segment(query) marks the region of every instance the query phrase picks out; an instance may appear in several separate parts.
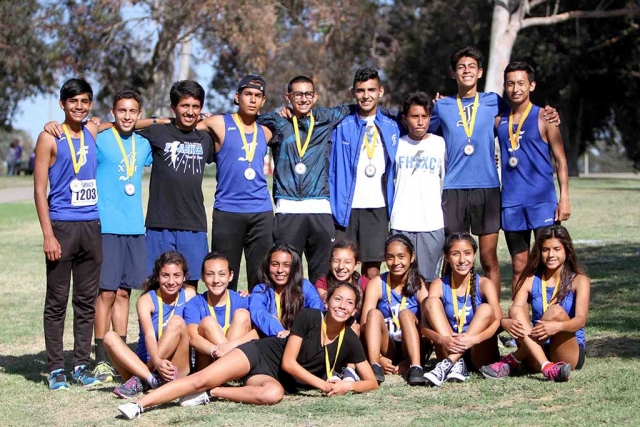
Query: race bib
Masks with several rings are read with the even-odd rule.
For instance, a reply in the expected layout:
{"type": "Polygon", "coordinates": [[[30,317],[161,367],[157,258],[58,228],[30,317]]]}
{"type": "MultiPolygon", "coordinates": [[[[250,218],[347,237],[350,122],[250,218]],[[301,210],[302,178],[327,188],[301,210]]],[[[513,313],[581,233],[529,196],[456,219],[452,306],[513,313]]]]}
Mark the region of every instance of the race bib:
{"type": "Polygon", "coordinates": [[[72,206],[88,206],[97,205],[98,197],[96,181],[97,180],[93,179],[91,180],[78,180],[79,184],[77,187],[77,191],[72,190],[71,198],[71,202],[72,206]]]}

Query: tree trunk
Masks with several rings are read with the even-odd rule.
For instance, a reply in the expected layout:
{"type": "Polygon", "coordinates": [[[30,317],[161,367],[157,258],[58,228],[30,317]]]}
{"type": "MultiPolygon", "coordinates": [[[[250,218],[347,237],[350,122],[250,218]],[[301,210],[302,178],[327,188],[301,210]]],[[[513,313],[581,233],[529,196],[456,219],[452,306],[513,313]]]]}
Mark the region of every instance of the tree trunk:
{"type": "Polygon", "coordinates": [[[496,1],[493,12],[490,46],[489,60],[485,76],[485,92],[494,92],[502,95],[503,91],[503,71],[510,61],[510,57],[520,26],[520,10],[523,6],[521,5],[515,13],[511,14],[501,1],[496,1]]]}

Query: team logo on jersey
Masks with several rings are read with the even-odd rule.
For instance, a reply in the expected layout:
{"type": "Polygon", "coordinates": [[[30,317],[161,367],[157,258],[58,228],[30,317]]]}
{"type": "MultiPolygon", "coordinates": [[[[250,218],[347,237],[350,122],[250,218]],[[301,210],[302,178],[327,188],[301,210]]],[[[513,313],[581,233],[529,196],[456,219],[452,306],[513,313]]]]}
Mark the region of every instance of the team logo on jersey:
{"type": "Polygon", "coordinates": [[[89,147],[85,145],[82,150],[78,149],[75,154],[77,156],[79,163],[80,166],[85,165],[87,161],[87,157],[89,149],[89,147]]]}
{"type": "Polygon", "coordinates": [[[229,126],[227,129],[227,131],[237,130],[237,127],[233,126],[229,126]]]}
{"type": "Polygon", "coordinates": [[[173,142],[166,142],[164,151],[165,155],[164,159],[167,164],[176,171],[181,171],[186,174],[189,170],[193,174],[202,173],[202,164],[204,151],[201,142],[189,142],[171,141],[173,142]]]}
{"type": "Polygon", "coordinates": [[[424,150],[420,150],[415,154],[414,158],[414,162],[415,164],[413,169],[411,173],[411,177],[416,172],[420,165],[420,157],[424,150]]]}
{"type": "MultiPolygon", "coordinates": [[[[123,175],[119,175],[118,180],[119,181],[128,181],[129,179],[128,174],[126,170],[126,166],[124,160],[121,160],[117,167],[117,173],[120,174],[125,174],[123,175]]],[[[133,154],[129,152],[128,156],[128,160],[129,164],[136,163],[135,162],[135,157],[131,155],[133,154]]],[[[134,174],[138,171],[138,167],[134,164],[134,174]]]]}
{"type": "MultiPolygon", "coordinates": [[[[468,105],[463,107],[464,114],[465,116],[465,120],[468,125],[470,125],[472,115],[473,111],[473,102],[468,105]]],[[[463,127],[463,124],[462,119],[457,122],[457,127],[463,127]]]]}
{"type": "Polygon", "coordinates": [[[392,146],[396,146],[397,142],[397,134],[394,133],[392,136],[392,146]]]}

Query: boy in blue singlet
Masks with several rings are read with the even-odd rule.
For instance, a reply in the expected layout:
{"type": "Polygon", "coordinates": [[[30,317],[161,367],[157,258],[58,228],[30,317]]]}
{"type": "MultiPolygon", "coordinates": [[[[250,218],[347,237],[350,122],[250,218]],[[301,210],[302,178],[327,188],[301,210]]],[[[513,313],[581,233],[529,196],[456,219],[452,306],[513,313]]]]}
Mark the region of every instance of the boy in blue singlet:
{"type": "Polygon", "coordinates": [[[556,222],[568,220],[570,215],[568,169],[561,135],[558,128],[543,119],[541,108],[531,103],[530,95],[536,86],[534,70],[530,65],[518,62],[512,62],[504,70],[504,86],[511,108],[494,121],[500,145],[502,169],[502,226],[512,261],[513,278],[512,283],[512,295],[515,296],[515,285],[527,263],[530,246],[531,231],[537,236],[543,227],[548,227],[556,222]],[[560,203],[557,199],[553,179],[553,171],[552,153],[556,163],[560,193],[560,203]]]}
{"type": "Polygon", "coordinates": [[[68,389],[68,385],[63,356],[63,343],[64,323],[72,273],[73,279],[74,338],[73,370],[72,377],[79,385],[88,386],[99,384],[99,380],[91,375],[89,368],[94,317],[94,305],[99,281],[102,258],[101,230],[97,205],[98,196],[96,182],[96,144],[97,126],[91,123],[82,123],[91,109],[93,93],[90,85],[84,79],[69,79],[60,89],[60,106],[66,115],[62,126],[64,137],[57,138],[46,132],[41,132],[37,140],[34,170],[34,199],[44,239],[43,249],[46,257],[47,285],[44,313],[45,344],[49,371],[48,385],[51,390],[68,389]],[[48,183],[51,190],[47,198],[48,183]]]}

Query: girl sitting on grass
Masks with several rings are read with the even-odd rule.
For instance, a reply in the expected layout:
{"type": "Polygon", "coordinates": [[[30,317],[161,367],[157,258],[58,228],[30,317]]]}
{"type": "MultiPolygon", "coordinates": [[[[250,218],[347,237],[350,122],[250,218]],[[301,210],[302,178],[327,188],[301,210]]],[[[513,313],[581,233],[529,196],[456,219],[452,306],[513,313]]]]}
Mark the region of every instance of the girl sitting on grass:
{"type": "Polygon", "coordinates": [[[144,292],[137,301],[137,310],[140,328],[140,337],[135,354],[114,331],[108,332],[104,338],[105,348],[114,366],[125,382],[113,390],[115,394],[123,398],[132,398],[144,390],[143,381],[151,388],[156,388],[162,383],[186,376],[189,372],[189,339],[186,325],[182,317],[186,302],[196,293],[191,289],[183,289],[183,283],[188,274],[187,260],[179,252],[172,251],[161,254],[155,262],[153,271],[146,284],[144,292]]]}
{"type": "Polygon", "coordinates": [[[262,336],[272,336],[285,337],[289,334],[289,330],[302,308],[313,308],[325,311],[325,305],[312,283],[303,278],[302,262],[300,256],[292,246],[283,244],[272,247],[265,258],[258,274],[258,283],[251,291],[249,303],[249,309],[252,321],[262,336]]]}
{"type": "Polygon", "coordinates": [[[342,395],[349,391],[362,392],[377,389],[377,384],[374,375],[366,360],[363,348],[357,336],[346,324],[353,314],[360,301],[358,289],[352,283],[340,282],[329,289],[326,315],[315,309],[303,309],[291,327],[291,334],[286,338],[271,337],[242,344],[204,369],[190,376],[169,383],[148,394],[136,402],[122,405],[117,409],[126,417],[132,419],[141,414],[145,408],[168,402],[182,396],[181,406],[190,406],[209,403],[210,397],[222,398],[237,402],[262,405],[275,404],[281,401],[285,391],[292,392],[302,388],[316,388],[328,396],[342,395]],[[362,380],[354,382],[331,379],[334,372],[349,363],[354,363],[362,380]],[[244,377],[244,387],[220,387],[223,383],[244,377]]]}
{"type": "Polygon", "coordinates": [[[350,282],[359,286],[363,295],[369,280],[367,277],[362,276],[356,271],[360,264],[360,252],[358,246],[355,242],[348,240],[340,240],[333,245],[331,249],[331,264],[328,273],[317,280],[315,286],[321,298],[326,302],[327,290],[331,285],[340,281],[345,281],[350,282]]]}
{"type": "Polygon", "coordinates": [[[418,270],[414,248],[410,240],[402,234],[394,234],[385,241],[385,259],[389,271],[371,280],[366,288],[361,320],[370,363],[379,384],[385,380],[385,373],[396,374],[400,373],[399,362],[403,361],[409,356],[411,365],[407,371],[407,379],[410,385],[425,384],[420,359],[420,337],[418,331],[420,302],[427,297],[428,291],[418,270]]]}
{"type": "Polygon", "coordinates": [[[451,233],[446,239],[443,247],[445,266],[443,277],[432,282],[429,288],[429,297],[425,303],[426,318],[422,328],[423,334],[434,342],[437,356],[440,360],[434,369],[424,375],[433,386],[439,386],[448,380],[464,381],[468,379],[467,363],[475,370],[499,358],[496,333],[503,315],[499,303],[499,298],[496,287],[491,280],[476,274],[474,263],[477,250],[477,244],[471,235],[465,232],[451,233]]]}
{"type": "Polygon", "coordinates": [[[579,265],[572,241],[567,230],[562,225],[554,225],[542,231],[536,239],[524,271],[516,285],[516,294],[508,316],[501,321],[502,327],[514,337],[518,344],[518,349],[495,363],[482,367],[480,371],[486,378],[501,378],[512,375],[517,371],[521,362],[525,362],[526,366],[536,372],[541,372],[545,378],[558,382],[568,381],[572,367],[580,370],[585,360],[585,335],[584,328],[587,319],[590,297],[590,281],[579,265]],[[531,306],[532,317],[529,323],[527,303],[531,306]]]}

